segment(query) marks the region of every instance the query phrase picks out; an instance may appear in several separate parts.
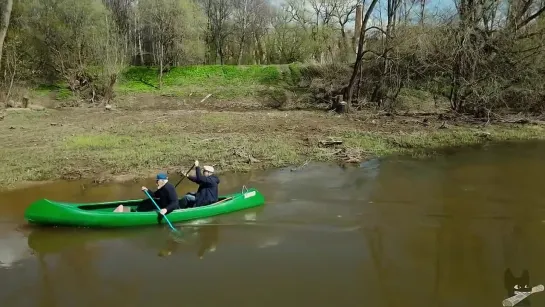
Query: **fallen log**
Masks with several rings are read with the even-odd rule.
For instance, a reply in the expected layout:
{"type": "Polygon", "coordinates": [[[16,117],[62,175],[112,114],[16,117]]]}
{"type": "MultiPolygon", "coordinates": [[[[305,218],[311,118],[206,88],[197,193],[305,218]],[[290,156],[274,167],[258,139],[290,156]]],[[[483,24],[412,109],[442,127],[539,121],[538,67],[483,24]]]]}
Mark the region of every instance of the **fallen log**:
{"type": "Polygon", "coordinates": [[[320,145],[324,146],[328,146],[339,145],[343,143],[343,141],[341,140],[337,140],[331,139],[329,140],[323,140],[319,141],[320,145]]]}

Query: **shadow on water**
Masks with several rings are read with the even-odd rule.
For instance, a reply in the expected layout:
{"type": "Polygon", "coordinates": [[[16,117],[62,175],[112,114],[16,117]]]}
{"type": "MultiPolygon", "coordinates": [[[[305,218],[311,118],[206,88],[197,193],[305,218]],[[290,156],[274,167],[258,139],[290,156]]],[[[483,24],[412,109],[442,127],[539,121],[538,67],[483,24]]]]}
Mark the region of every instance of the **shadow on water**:
{"type": "MultiPolygon", "coordinates": [[[[165,256],[180,252],[188,253],[194,251],[196,242],[208,242],[214,236],[217,240],[220,227],[252,225],[255,221],[256,217],[263,209],[259,207],[237,212],[231,215],[232,223],[223,223],[217,218],[201,219],[185,223],[173,224],[180,233],[175,235],[167,226],[155,226],[131,228],[107,229],[74,228],[66,227],[45,227],[35,226],[29,227],[30,231],[27,237],[27,244],[34,254],[45,255],[62,253],[67,250],[88,247],[97,246],[106,242],[129,242],[144,249],[160,249],[164,244],[165,248],[158,252],[160,256],[165,256]]],[[[197,253],[201,258],[204,253],[199,250],[197,253]]],[[[213,243],[201,243],[208,246],[213,243]]]]}
{"type": "MultiPolygon", "coordinates": [[[[22,214],[26,205],[36,198],[43,197],[78,202],[142,197],[139,187],[152,182],[90,186],[74,191],[81,183],[62,183],[0,195],[0,272],[0,279],[11,281],[0,288],[0,306],[16,306],[69,307],[77,300],[79,306],[116,305],[130,306],[179,305],[181,301],[190,306],[433,306],[498,306],[513,293],[514,284],[531,287],[545,283],[545,266],[541,263],[545,257],[545,203],[542,192],[545,143],[511,143],[469,149],[452,154],[421,160],[400,157],[371,160],[355,167],[341,168],[324,164],[311,164],[295,172],[283,169],[240,175],[232,174],[222,177],[223,193],[233,192],[245,185],[258,188],[266,197],[266,206],[179,225],[183,237],[172,237],[167,227],[103,230],[25,227],[22,214]],[[506,270],[513,277],[505,281],[506,270]]],[[[545,294],[536,293],[522,303],[536,306],[545,305],[545,294]]],[[[190,191],[195,186],[184,183],[179,192],[190,191]]]]}

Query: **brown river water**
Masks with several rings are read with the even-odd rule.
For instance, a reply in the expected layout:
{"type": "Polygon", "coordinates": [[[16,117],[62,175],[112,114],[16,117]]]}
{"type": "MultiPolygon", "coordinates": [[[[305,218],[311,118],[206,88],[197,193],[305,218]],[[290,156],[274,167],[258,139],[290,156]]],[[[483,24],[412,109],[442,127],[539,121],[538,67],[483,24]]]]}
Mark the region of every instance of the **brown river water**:
{"type": "MultiPolygon", "coordinates": [[[[118,230],[39,228],[26,226],[23,216],[26,206],[35,199],[44,197],[58,200],[79,202],[112,200],[142,197],[140,187],[144,182],[95,186],[77,182],[47,184],[0,194],[0,307],[139,306],[486,306],[500,306],[508,294],[504,285],[504,271],[509,268],[518,277],[525,268],[530,274],[530,287],[545,283],[545,203],[543,199],[545,166],[545,143],[511,143],[462,150],[438,157],[422,160],[400,157],[368,161],[356,167],[344,168],[321,164],[311,164],[296,172],[284,169],[248,174],[222,174],[221,192],[234,192],[244,185],[258,188],[267,198],[263,207],[179,225],[184,237],[174,240],[166,226],[118,230]]],[[[545,292],[533,294],[525,301],[536,307],[545,305],[545,292]]],[[[184,182],[179,189],[180,193],[195,189],[194,185],[184,182]]]]}

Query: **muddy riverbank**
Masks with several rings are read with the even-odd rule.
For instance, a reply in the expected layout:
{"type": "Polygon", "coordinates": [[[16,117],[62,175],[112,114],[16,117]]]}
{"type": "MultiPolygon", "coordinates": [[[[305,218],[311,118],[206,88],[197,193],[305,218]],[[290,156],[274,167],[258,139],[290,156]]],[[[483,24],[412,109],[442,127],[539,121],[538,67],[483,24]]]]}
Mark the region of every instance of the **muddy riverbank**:
{"type": "Polygon", "coordinates": [[[297,168],[310,162],[326,162],[354,164],[374,158],[397,154],[409,154],[417,156],[435,155],[438,148],[464,146],[495,141],[543,139],[545,135],[542,125],[496,124],[487,126],[455,120],[440,120],[435,116],[386,116],[368,113],[360,113],[344,116],[318,111],[250,111],[246,112],[195,110],[127,109],[66,108],[35,110],[7,110],[0,121],[0,155],[5,159],[0,166],[0,188],[7,189],[57,179],[73,180],[88,179],[96,183],[115,181],[129,181],[150,176],[159,171],[166,171],[172,174],[187,170],[195,159],[214,165],[219,172],[241,172],[287,166],[297,168]]]}

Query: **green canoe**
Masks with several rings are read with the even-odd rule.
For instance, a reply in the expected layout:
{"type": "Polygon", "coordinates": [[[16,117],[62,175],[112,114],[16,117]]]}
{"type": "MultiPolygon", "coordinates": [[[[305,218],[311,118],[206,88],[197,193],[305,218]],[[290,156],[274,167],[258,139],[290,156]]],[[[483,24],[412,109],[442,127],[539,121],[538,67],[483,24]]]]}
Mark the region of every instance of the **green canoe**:
{"type": "MultiPolygon", "coordinates": [[[[159,223],[157,211],[143,212],[112,212],[119,205],[128,206],[133,208],[147,199],[141,199],[95,203],[76,203],[58,202],[45,199],[40,199],[31,204],[25,211],[25,218],[29,223],[34,224],[57,226],[71,226],[97,228],[126,227],[152,225],[159,223]]],[[[220,196],[218,202],[207,206],[176,210],[168,214],[167,217],[171,223],[200,219],[233,212],[263,205],[265,200],[260,192],[253,188],[247,189],[242,192],[220,196]]],[[[160,223],[167,223],[163,218],[160,223]]]]}

